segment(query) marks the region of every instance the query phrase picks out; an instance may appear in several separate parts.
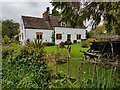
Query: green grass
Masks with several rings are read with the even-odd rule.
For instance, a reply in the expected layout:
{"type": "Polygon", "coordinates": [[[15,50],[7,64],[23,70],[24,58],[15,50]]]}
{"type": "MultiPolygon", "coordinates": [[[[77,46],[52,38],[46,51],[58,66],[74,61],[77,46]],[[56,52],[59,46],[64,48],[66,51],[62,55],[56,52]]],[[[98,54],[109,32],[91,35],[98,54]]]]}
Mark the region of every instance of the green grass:
{"type": "MultiPolygon", "coordinates": [[[[82,51],[86,51],[89,49],[87,48],[82,48],[80,44],[79,43],[77,44],[72,44],[71,47],[71,58],[82,58],[83,57],[83,53],[81,51],[80,53],[80,49],[82,51]]],[[[70,76],[74,77],[78,77],[78,71],[81,61],[82,60],[70,60],[70,64],[69,68],[70,72],[70,76]]],[[[46,49],[45,50],[47,55],[53,53],[58,53],[58,52],[63,55],[66,55],[67,57],[66,48],[58,48],[58,46],[48,46],[44,48],[46,49]]],[[[62,72],[67,74],[68,72],[67,67],[67,63],[63,64],[58,65],[58,72],[62,72]]],[[[56,70],[56,65],[52,63],[51,64],[50,62],[49,67],[53,72],[54,74],[56,70]]],[[[65,47],[67,47],[66,45],[65,47]]]]}
{"type": "MultiPolygon", "coordinates": [[[[69,75],[72,77],[76,78],[78,81],[79,77],[79,68],[81,64],[81,60],[70,60],[69,67],[69,75]]],[[[82,78],[87,79],[91,77],[92,79],[93,71],[93,67],[90,63],[90,65],[88,64],[86,64],[82,66],[80,72],[80,79],[82,80],[84,79],[82,78]]],[[[68,74],[68,72],[67,63],[63,63],[65,64],[59,64],[57,70],[57,72],[62,72],[60,73],[68,74]]],[[[49,70],[52,70],[53,73],[56,73],[56,64],[52,64],[54,63],[48,65],[50,66],[47,66],[51,69],[49,70]]]]}
{"type": "MultiPolygon", "coordinates": [[[[82,51],[81,53],[80,50],[85,51],[89,50],[87,49],[89,48],[82,48],[80,44],[72,44],[71,47],[71,58],[81,58],[83,55],[82,51]]],[[[63,55],[67,55],[66,50],[66,48],[58,48],[58,46],[46,46],[45,48],[46,54],[57,53],[58,52],[62,54],[63,55]]],[[[65,47],[67,47],[66,45],[65,47]]]]}
{"type": "MultiPolygon", "coordinates": [[[[107,85],[107,87],[112,87],[111,84],[112,86],[111,82],[112,78],[111,80],[111,75],[109,75],[113,72],[110,72],[110,69],[103,69],[100,67],[96,69],[97,73],[95,73],[94,69],[94,65],[90,64],[86,64],[81,66],[80,70],[80,74],[79,71],[79,67],[81,64],[82,60],[75,60],[72,58],[82,58],[83,54],[84,53],[80,52],[80,50],[85,51],[89,48],[82,48],[80,44],[75,44],[71,45],[71,59],[69,65],[70,65],[69,68],[69,76],[73,77],[78,81],[79,79],[79,82],[76,82],[81,85],[81,88],[83,85],[83,89],[85,87],[89,87],[91,86],[92,88],[92,85],[97,85],[94,87],[100,87],[100,84],[104,85],[102,86],[107,85]],[[88,82],[90,82],[91,82],[94,78],[95,81],[94,84],[90,84],[90,83],[89,84],[88,86],[88,82]]],[[[66,48],[57,48],[57,46],[45,46],[45,50],[47,55],[53,53],[58,53],[58,52],[62,54],[63,55],[67,55],[66,52],[66,48]]],[[[10,44],[9,46],[3,46],[2,49],[9,49],[13,48],[14,49],[16,53],[15,53],[16,55],[20,54],[16,52],[20,52],[19,51],[22,46],[21,45],[13,44],[14,43],[10,44]]],[[[59,64],[57,70],[57,72],[61,72],[68,75],[68,70],[67,63],[63,63],[65,64],[59,64]]],[[[56,64],[54,63],[49,63],[48,66],[51,71],[52,69],[52,73],[56,73],[56,64]]],[[[0,82],[1,84],[1,80],[0,82]]]]}

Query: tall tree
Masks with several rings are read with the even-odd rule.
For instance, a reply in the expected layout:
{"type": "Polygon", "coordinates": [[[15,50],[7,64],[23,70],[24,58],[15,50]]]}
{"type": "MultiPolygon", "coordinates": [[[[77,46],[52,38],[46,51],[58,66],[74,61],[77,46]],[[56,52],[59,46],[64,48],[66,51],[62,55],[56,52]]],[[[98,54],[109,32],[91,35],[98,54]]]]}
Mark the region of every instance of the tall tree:
{"type": "Polygon", "coordinates": [[[54,15],[55,15],[59,16],[58,15],[62,18],[62,22],[66,22],[64,23],[68,26],[74,27],[72,28],[77,27],[84,27],[83,20],[85,19],[82,19],[81,15],[79,13],[81,3],[79,2],[51,2],[53,7],[54,7],[52,11],[53,16],[54,15]]]}
{"type": "Polygon", "coordinates": [[[83,25],[83,21],[87,21],[85,20],[91,21],[89,25],[91,25],[93,29],[97,27],[102,20],[102,16],[103,17],[103,21],[105,22],[104,24],[107,31],[107,33],[111,33],[111,32],[115,34],[119,34],[120,36],[120,27],[119,29],[120,25],[120,1],[118,2],[88,2],[82,3],[82,7],[81,8],[81,3],[79,2],[52,2],[53,7],[55,7],[52,9],[56,10],[59,9],[58,12],[60,9],[60,12],[59,12],[61,16],[63,21],[65,21],[69,26],[68,22],[73,27],[82,27],[83,25]]]}
{"type": "Polygon", "coordinates": [[[5,35],[9,37],[10,39],[14,37],[15,35],[19,33],[19,25],[20,27],[19,23],[17,23],[12,20],[5,20],[3,21],[2,22],[2,37],[6,36],[5,35]]]}
{"type": "Polygon", "coordinates": [[[95,28],[96,28],[97,24],[98,26],[101,21],[101,17],[103,17],[103,21],[105,22],[104,24],[107,31],[107,33],[115,32],[113,33],[115,34],[119,34],[120,36],[120,27],[119,29],[120,25],[120,20],[119,22],[120,16],[120,2],[94,2],[88,3],[89,2],[85,3],[84,8],[82,11],[83,15],[87,18],[85,19],[91,20],[92,27],[95,28]]]}

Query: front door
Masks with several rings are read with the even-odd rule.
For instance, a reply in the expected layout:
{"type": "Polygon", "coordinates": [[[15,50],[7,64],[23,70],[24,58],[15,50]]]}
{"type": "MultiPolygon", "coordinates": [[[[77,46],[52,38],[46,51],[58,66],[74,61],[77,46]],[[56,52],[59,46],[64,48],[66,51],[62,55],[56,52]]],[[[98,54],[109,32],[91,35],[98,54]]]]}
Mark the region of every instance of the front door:
{"type": "Polygon", "coordinates": [[[67,34],[67,41],[71,41],[71,34],[67,34]]]}

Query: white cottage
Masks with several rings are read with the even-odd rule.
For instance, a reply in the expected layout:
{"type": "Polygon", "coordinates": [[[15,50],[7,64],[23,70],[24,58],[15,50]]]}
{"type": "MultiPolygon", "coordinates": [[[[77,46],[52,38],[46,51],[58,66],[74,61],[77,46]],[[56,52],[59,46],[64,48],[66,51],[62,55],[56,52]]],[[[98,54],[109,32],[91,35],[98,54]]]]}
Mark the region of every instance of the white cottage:
{"type": "Polygon", "coordinates": [[[19,40],[22,44],[26,44],[25,43],[28,39],[32,41],[35,39],[42,39],[44,43],[45,42],[52,42],[52,36],[54,33],[55,37],[55,44],[60,44],[58,43],[65,42],[67,40],[71,40],[71,42],[75,42],[73,41],[80,42],[82,38],[83,39],[86,39],[86,31],[85,29],[71,28],[63,27],[61,23],[59,18],[55,16],[49,15],[49,13],[47,10],[44,14],[43,12],[43,18],[35,17],[26,16],[22,16],[21,20],[21,24],[20,35],[19,40]]]}
{"type": "Polygon", "coordinates": [[[55,27],[55,43],[58,44],[62,42],[64,42],[68,40],[72,42],[72,43],[77,42],[81,42],[81,39],[86,39],[86,30],[85,29],[71,28],[59,27],[55,27]]]}

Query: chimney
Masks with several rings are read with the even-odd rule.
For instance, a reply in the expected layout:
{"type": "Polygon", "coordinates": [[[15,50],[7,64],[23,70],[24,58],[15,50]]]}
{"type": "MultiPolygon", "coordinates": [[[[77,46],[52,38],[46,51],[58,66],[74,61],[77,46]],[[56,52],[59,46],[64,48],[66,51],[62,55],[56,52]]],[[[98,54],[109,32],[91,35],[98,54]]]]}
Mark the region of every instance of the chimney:
{"type": "Polygon", "coordinates": [[[45,8],[47,9],[46,12],[43,13],[43,18],[45,21],[49,21],[49,7],[45,8]]]}

